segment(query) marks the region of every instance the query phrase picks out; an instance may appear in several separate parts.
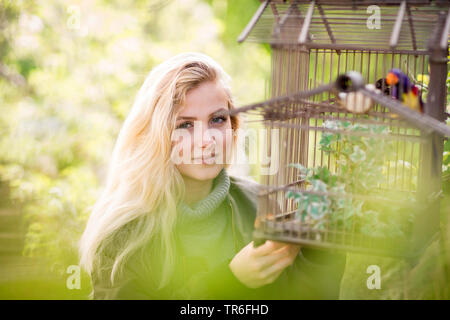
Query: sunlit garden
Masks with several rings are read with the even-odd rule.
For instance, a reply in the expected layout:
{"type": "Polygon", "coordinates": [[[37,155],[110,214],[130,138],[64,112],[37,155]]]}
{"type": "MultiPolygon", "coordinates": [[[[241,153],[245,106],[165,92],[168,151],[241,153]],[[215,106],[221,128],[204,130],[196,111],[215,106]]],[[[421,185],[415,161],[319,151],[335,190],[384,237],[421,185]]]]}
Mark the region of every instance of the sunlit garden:
{"type": "MultiPolygon", "coordinates": [[[[237,39],[261,4],[260,0],[114,0],[110,1],[72,0],[16,0],[0,0],[0,268],[0,299],[88,299],[92,289],[90,276],[79,266],[78,244],[94,204],[104,185],[113,147],[122,125],[144,80],[153,67],[176,54],[192,51],[205,53],[217,61],[232,78],[232,92],[237,106],[242,106],[269,98],[271,71],[271,48],[269,44],[238,43],[237,39]]],[[[441,233],[430,241],[423,253],[414,261],[359,253],[347,253],[345,272],[341,282],[340,299],[450,299],[450,273],[450,229],[446,223],[450,213],[450,144],[446,138],[442,158],[442,192],[440,196],[441,233]],[[374,288],[367,284],[372,273],[368,267],[375,265],[381,270],[381,286],[374,288]]],[[[367,181],[369,191],[378,182],[372,170],[361,165],[350,168],[354,178],[343,182],[361,190],[358,181],[367,181]]],[[[320,141],[325,151],[336,157],[346,156],[345,151],[332,149],[329,142],[341,138],[328,134],[320,141]]],[[[256,163],[235,171],[260,182],[260,168],[256,163]]],[[[373,157],[389,148],[387,143],[368,146],[365,151],[373,157]]],[[[297,170],[313,184],[314,174],[322,174],[297,165],[297,170]]],[[[450,71],[447,76],[447,113],[450,113],[450,71]]],[[[248,120],[247,127],[260,128],[262,123],[248,120]]],[[[422,83],[429,83],[426,69],[421,76],[422,83]]],[[[391,232],[395,226],[387,225],[381,232],[391,232]]],[[[328,171],[326,179],[333,179],[328,171]]],[[[393,208],[386,206],[385,212],[393,208]]]]}

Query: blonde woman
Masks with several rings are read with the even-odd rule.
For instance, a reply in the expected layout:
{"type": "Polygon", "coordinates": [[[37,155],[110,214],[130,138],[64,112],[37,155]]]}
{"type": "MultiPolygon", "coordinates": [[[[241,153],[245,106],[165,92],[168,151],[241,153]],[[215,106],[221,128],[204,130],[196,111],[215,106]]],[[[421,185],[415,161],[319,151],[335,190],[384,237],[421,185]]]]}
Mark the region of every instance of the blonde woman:
{"type": "Polygon", "coordinates": [[[257,183],[230,175],[226,172],[236,144],[236,133],[239,126],[239,117],[226,115],[226,111],[234,107],[229,85],[230,78],[218,64],[208,56],[198,53],[184,53],[167,60],[152,70],[139,91],[131,110],[122,127],[115,145],[103,193],[95,204],[80,243],[81,264],[92,277],[94,299],[259,299],[338,298],[340,280],[345,262],[341,257],[332,257],[303,249],[296,245],[269,241],[255,248],[251,239],[256,212],[257,183]]]}

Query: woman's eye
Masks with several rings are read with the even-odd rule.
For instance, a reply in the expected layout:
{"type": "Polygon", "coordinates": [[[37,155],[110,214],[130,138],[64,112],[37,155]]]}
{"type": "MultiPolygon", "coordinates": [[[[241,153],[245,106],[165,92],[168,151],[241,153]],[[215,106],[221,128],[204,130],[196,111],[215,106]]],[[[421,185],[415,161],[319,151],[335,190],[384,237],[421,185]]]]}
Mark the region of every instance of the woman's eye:
{"type": "Polygon", "coordinates": [[[192,123],[188,121],[186,122],[184,122],[180,124],[175,128],[177,129],[181,129],[179,128],[186,129],[187,129],[191,127],[192,125],[192,123]]]}
{"type": "Polygon", "coordinates": [[[220,124],[226,122],[227,118],[224,116],[218,116],[220,117],[215,117],[210,120],[215,124],[220,124]]]}

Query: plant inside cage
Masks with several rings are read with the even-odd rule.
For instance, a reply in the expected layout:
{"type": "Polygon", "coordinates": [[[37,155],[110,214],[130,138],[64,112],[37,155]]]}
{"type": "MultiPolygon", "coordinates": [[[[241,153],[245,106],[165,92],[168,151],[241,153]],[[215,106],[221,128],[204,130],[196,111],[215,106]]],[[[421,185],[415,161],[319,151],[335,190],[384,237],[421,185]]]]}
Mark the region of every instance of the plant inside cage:
{"type": "MultiPolygon", "coordinates": [[[[386,191],[381,188],[388,175],[394,152],[393,142],[389,137],[389,128],[384,125],[365,124],[334,120],[324,122],[322,126],[324,130],[318,147],[335,162],[335,167],[331,169],[326,166],[320,166],[309,168],[297,163],[289,164],[298,170],[303,186],[302,190],[290,190],[286,192],[286,198],[294,200],[297,206],[295,213],[295,220],[304,225],[310,230],[317,231],[316,238],[325,233],[336,231],[379,238],[392,238],[405,237],[409,234],[414,218],[414,213],[418,203],[412,193],[392,190],[386,191]]],[[[409,164],[408,170],[414,170],[413,166],[409,164]]]]}
{"type": "Polygon", "coordinates": [[[280,134],[268,134],[265,149],[270,156],[270,174],[261,174],[262,189],[258,198],[258,209],[253,237],[258,246],[268,239],[287,241],[318,249],[378,254],[399,257],[417,256],[440,231],[439,198],[441,185],[443,137],[450,137],[450,129],[445,124],[445,81],[448,71],[444,60],[448,56],[449,2],[436,1],[411,4],[407,1],[390,1],[379,6],[392,22],[387,28],[367,30],[366,21],[359,18],[366,13],[367,6],[350,1],[329,2],[272,0],[263,2],[239,37],[239,42],[252,41],[269,44],[271,49],[271,73],[267,88],[268,99],[235,109],[230,114],[244,113],[250,116],[260,116],[264,127],[280,134]],[[350,21],[354,28],[349,32],[348,24],[341,21],[350,21]]]}

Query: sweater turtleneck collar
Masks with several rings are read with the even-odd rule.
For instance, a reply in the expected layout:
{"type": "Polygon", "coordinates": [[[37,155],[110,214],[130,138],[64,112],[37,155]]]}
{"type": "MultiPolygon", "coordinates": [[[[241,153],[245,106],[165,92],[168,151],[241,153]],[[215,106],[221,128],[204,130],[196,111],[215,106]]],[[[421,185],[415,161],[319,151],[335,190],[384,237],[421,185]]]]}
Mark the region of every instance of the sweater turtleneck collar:
{"type": "Polygon", "coordinates": [[[230,183],[230,179],[224,167],[213,182],[212,191],[204,198],[199,201],[194,203],[192,207],[182,201],[178,205],[179,222],[183,223],[195,221],[202,220],[208,217],[216,210],[226,197],[229,191],[230,183]]]}

